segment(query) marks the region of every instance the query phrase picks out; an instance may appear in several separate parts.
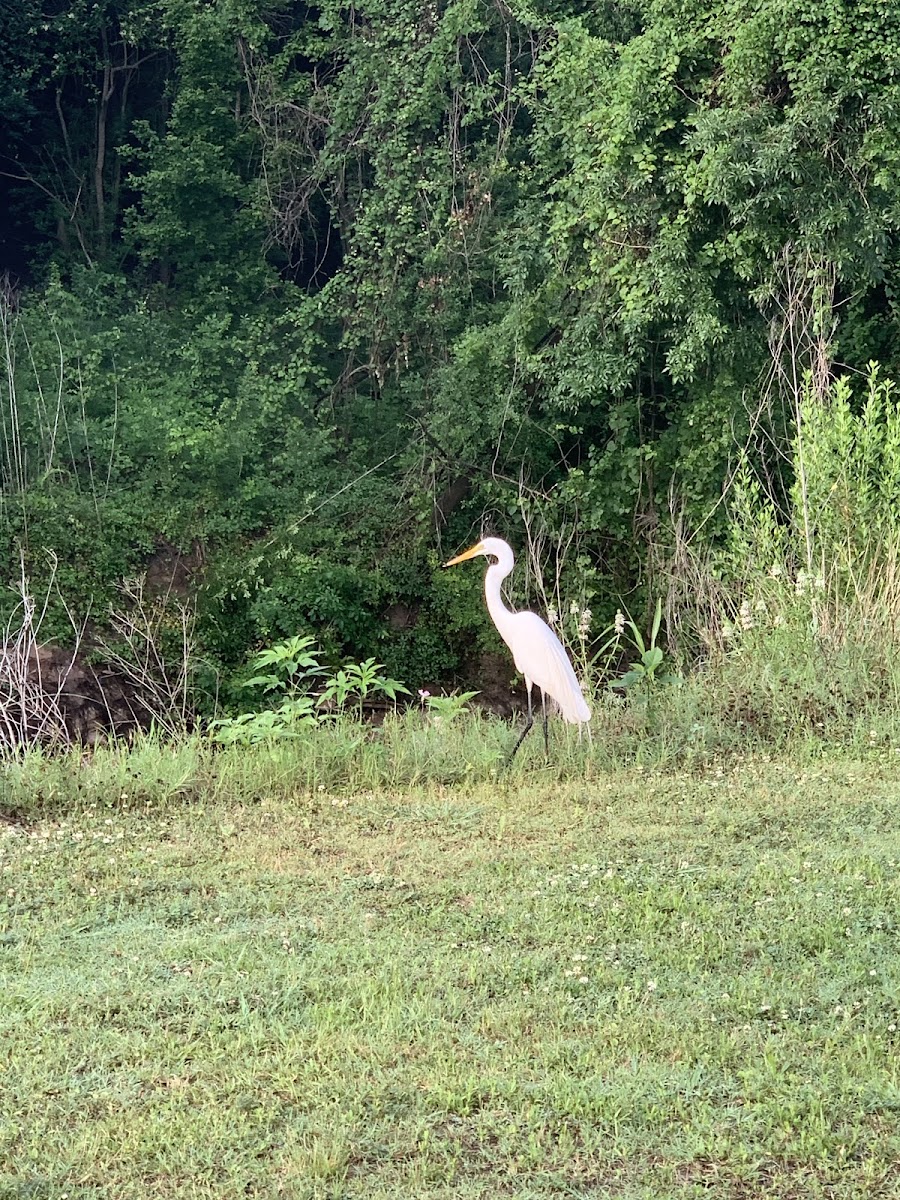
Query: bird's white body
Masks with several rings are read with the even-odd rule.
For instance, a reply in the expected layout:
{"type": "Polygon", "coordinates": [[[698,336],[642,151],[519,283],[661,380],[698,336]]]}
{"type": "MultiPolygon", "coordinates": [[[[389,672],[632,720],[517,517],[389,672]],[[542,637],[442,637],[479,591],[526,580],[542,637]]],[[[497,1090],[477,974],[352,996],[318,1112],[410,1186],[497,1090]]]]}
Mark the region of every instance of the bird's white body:
{"type": "Polygon", "coordinates": [[[501,592],[502,582],[514,568],[514,557],[511,548],[503,539],[488,537],[446,565],[483,554],[496,559],[487,569],[484,582],[486,601],[491,618],[511,652],[517,669],[524,676],[530,699],[532,686],[537,685],[543,694],[552,698],[566,721],[577,725],[589,721],[591,714],[565,650],[553,630],[536,614],[530,611],[512,612],[504,603],[501,592]]]}

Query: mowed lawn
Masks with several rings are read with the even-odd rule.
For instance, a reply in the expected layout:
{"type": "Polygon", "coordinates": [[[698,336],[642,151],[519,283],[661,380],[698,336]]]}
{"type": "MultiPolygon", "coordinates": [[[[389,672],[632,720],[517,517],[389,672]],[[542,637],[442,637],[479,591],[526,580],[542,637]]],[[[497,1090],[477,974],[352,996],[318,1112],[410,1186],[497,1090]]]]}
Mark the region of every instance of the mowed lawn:
{"type": "Polygon", "coordinates": [[[158,808],[111,796],[116,805],[30,825],[0,824],[0,1197],[67,1197],[559,1197],[900,1197],[900,762],[808,765],[752,761],[691,774],[620,772],[584,783],[560,783],[538,766],[524,783],[409,793],[299,796],[292,802],[158,808]]]}

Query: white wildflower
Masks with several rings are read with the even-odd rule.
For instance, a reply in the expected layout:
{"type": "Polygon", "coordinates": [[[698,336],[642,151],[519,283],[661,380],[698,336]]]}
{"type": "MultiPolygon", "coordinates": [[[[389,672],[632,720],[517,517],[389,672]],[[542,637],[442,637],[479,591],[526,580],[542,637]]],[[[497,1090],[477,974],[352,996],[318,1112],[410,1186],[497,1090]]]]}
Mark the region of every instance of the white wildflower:
{"type": "Polygon", "coordinates": [[[625,616],[621,609],[618,609],[615,615],[614,622],[615,635],[620,636],[624,633],[626,621],[625,616]]]}
{"type": "Polygon", "coordinates": [[[551,626],[555,626],[558,621],[558,612],[555,606],[550,606],[548,610],[548,622],[551,626]]]}
{"type": "Polygon", "coordinates": [[[578,631],[579,635],[582,639],[586,637],[590,630],[592,615],[590,608],[585,607],[582,611],[578,626],[578,631]]]}
{"type": "Polygon", "coordinates": [[[768,573],[771,578],[775,579],[780,577],[783,573],[783,567],[778,563],[773,561],[768,573]]]}
{"type": "Polygon", "coordinates": [[[749,600],[745,599],[741,604],[739,611],[739,620],[740,628],[746,632],[752,630],[755,624],[749,600]]]}

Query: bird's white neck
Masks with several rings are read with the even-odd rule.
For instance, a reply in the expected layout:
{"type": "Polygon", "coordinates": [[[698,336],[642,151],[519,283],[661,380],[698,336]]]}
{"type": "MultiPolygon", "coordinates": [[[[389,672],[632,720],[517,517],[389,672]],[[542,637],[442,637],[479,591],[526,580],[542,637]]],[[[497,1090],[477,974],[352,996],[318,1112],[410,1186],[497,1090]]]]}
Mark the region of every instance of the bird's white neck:
{"type": "Polygon", "coordinates": [[[503,637],[508,620],[513,614],[507,607],[502,599],[501,587],[503,580],[509,575],[513,568],[513,556],[511,550],[506,547],[506,553],[497,552],[498,561],[489,565],[485,574],[484,587],[487,606],[491,617],[503,637]]]}

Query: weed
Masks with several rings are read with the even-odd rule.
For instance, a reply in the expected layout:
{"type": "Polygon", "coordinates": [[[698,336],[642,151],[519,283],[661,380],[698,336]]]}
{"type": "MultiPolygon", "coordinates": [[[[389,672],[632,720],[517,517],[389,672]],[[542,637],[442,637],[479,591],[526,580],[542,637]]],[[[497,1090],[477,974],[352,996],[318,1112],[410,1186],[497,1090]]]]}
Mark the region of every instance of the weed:
{"type": "Polygon", "coordinates": [[[650,690],[660,677],[665,655],[663,649],[657,644],[662,614],[662,601],[658,598],[649,637],[646,643],[635,621],[625,618],[622,624],[630,629],[634,645],[638,653],[638,659],[630,664],[628,670],[616,681],[617,685],[628,689],[638,687],[650,690]]]}
{"type": "Polygon", "coordinates": [[[468,711],[470,702],[478,695],[478,691],[468,691],[446,695],[432,695],[424,690],[419,690],[419,696],[422,704],[433,717],[434,721],[448,724],[455,720],[468,711]]]}
{"type": "Polygon", "coordinates": [[[213,739],[222,744],[255,744],[286,738],[297,738],[303,730],[318,726],[335,713],[343,714],[351,703],[355,705],[357,719],[362,719],[364,702],[377,695],[384,695],[394,702],[399,694],[409,694],[407,688],[398,681],[381,674],[382,665],[372,658],[331,670],[321,664],[322,653],[311,636],[298,635],[258,652],[251,660],[251,670],[255,673],[242,684],[245,689],[255,689],[280,698],[277,705],[227,718],[218,718],[209,723],[213,739]]]}

